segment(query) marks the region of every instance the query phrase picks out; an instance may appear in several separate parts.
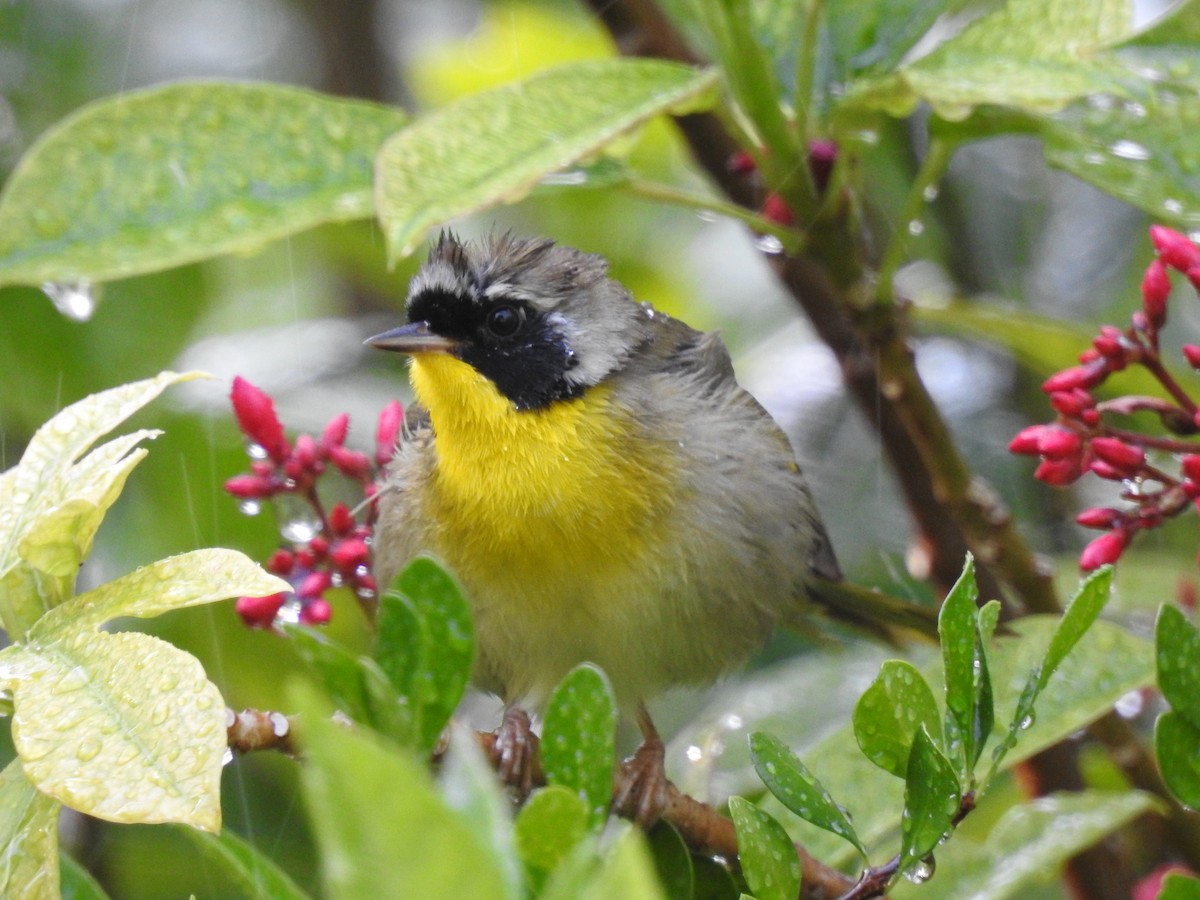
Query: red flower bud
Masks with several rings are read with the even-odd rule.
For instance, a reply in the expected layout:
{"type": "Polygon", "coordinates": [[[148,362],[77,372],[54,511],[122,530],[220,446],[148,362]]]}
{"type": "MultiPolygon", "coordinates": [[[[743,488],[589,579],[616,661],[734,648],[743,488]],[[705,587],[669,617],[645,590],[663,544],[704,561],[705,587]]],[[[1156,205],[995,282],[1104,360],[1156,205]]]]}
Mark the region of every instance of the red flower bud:
{"type": "Polygon", "coordinates": [[[1145,454],[1143,450],[1129,445],[1119,439],[1102,437],[1093,439],[1090,444],[1091,448],[1095,455],[1105,462],[1128,475],[1136,474],[1145,463],[1145,454]]]}
{"type": "Polygon", "coordinates": [[[1200,291],[1200,266],[1188,268],[1185,274],[1192,286],[1198,291],[1200,291]]]}
{"type": "Polygon", "coordinates": [[[1080,418],[1083,423],[1090,427],[1095,427],[1100,424],[1101,418],[1099,411],[1093,408],[1089,408],[1082,411],[1080,418]]]}
{"type": "Polygon", "coordinates": [[[1187,479],[1193,482],[1200,483],[1200,455],[1194,454],[1184,455],[1181,461],[1181,468],[1183,473],[1187,479]]]}
{"type": "Polygon", "coordinates": [[[275,412],[273,401],[270,396],[238,375],[234,380],[231,391],[231,400],[240,429],[249,438],[264,449],[270,459],[280,464],[287,457],[289,450],[282,426],[275,412]]]}
{"type": "Polygon", "coordinates": [[[370,574],[354,575],[355,589],[359,596],[363,598],[370,598],[374,597],[377,591],[377,587],[375,579],[370,574]]]}
{"type": "Polygon", "coordinates": [[[328,540],[320,536],[316,536],[308,541],[307,548],[317,562],[322,561],[326,556],[329,550],[329,544],[328,540]]]}
{"type": "Polygon", "coordinates": [[[1107,564],[1116,563],[1127,544],[1129,535],[1126,531],[1119,529],[1108,532],[1096,538],[1087,545],[1080,556],[1080,568],[1087,572],[1107,564]]]}
{"type": "Polygon", "coordinates": [[[1097,361],[1060,371],[1049,377],[1042,385],[1042,390],[1048,394],[1060,391],[1068,391],[1074,389],[1089,389],[1102,381],[1105,374],[1105,367],[1097,361]]]}
{"type": "Polygon", "coordinates": [[[296,567],[304,571],[311,570],[318,563],[314,553],[306,547],[296,551],[296,567]]]}
{"type": "Polygon", "coordinates": [[[331,446],[329,450],[329,459],[337,468],[340,472],[348,477],[364,481],[370,477],[371,465],[369,458],[363,453],[338,446],[331,446]]]}
{"type": "Polygon", "coordinates": [[[301,434],[296,439],[293,457],[305,470],[314,471],[320,455],[316,441],[309,434],[301,434]]]}
{"type": "Polygon", "coordinates": [[[1070,391],[1058,391],[1050,394],[1050,403],[1055,410],[1067,418],[1075,418],[1094,405],[1095,401],[1090,393],[1081,389],[1074,389],[1070,391]]]}
{"type": "Polygon", "coordinates": [[[1120,521],[1123,515],[1119,510],[1111,508],[1103,508],[1097,507],[1083,510],[1076,518],[1076,522],[1083,527],[1101,529],[1110,529],[1120,521]]]}
{"type": "Polygon", "coordinates": [[[399,436],[404,417],[404,411],[402,406],[398,401],[393,401],[384,407],[379,416],[375,439],[375,460],[377,465],[382,468],[390,462],[396,451],[399,436]]]}
{"type": "Polygon", "coordinates": [[[1159,225],[1150,226],[1149,232],[1152,242],[1159,256],[1166,265],[1183,272],[1200,265],[1200,249],[1185,235],[1173,229],[1159,225]]]}
{"type": "Polygon", "coordinates": [[[318,597],[304,604],[301,610],[300,617],[301,623],[308,625],[324,625],[330,620],[332,610],[330,604],[325,599],[318,597]]]}
{"type": "Polygon", "coordinates": [[[1182,352],[1189,365],[1196,369],[1200,369],[1200,346],[1188,344],[1182,346],[1182,352]]]}
{"type": "Polygon", "coordinates": [[[330,529],[335,535],[343,536],[351,532],[355,525],[355,520],[348,507],[343,503],[337,503],[332,508],[328,516],[328,522],[330,529]]]}
{"type": "Polygon", "coordinates": [[[1053,460],[1042,460],[1035,471],[1034,477],[1051,486],[1065,486],[1072,483],[1080,477],[1081,469],[1077,461],[1073,459],[1053,460]]]}
{"type": "Polygon", "coordinates": [[[224,485],[225,491],[236,497],[250,499],[270,497],[276,492],[276,487],[269,479],[254,475],[243,474],[229,478],[224,485]]]}
{"type": "Polygon", "coordinates": [[[784,226],[790,226],[794,224],[794,215],[782,197],[775,193],[770,193],[766,197],[759,213],[769,221],[784,226]]]}
{"type": "Polygon", "coordinates": [[[332,581],[331,573],[324,571],[311,572],[304,578],[296,592],[299,597],[306,599],[319,597],[324,591],[330,588],[332,581]]]}
{"type": "Polygon", "coordinates": [[[757,166],[752,155],[745,150],[740,150],[731,154],[727,162],[727,168],[730,173],[741,175],[748,175],[756,171],[757,166]]]}
{"type": "Polygon", "coordinates": [[[1111,358],[1123,355],[1124,350],[1120,342],[1111,338],[1101,336],[1094,339],[1093,345],[1099,354],[1106,358],[1111,358]]]}
{"type": "Polygon", "coordinates": [[[1008,446],[1010,452],[1023,455],[1038,455],[1040,438],[1043,433],[1050,430],[1047,425],[1029,425],[1016,434],[1008,446]]]}
{"type": "Polygon", "coordinates": [[[291,552],[282,548],[275,551],[269,559],[266,566],[267,570],[273,574],[281,576],[285,576],[291,572],[295,564],[295,555],[291,552]]]}
{"type": "Polygon", "coordinates": [[[1087,364],[1102,359],[1100,352],[1094,347],[1088,347],[1078,355],[1078,361],[1082,364],[1087,364]]]}
{"type": "Polygon", "coordinates": [[[1127,473],[1115,468],[1103,460],[1093,459],[1089,464],[1088,469],[1094,474],[1103,479],[1115,481],[1122,481],[1128,477],[1127,473]]]}
{"type": "Polygon", "coordinates": [[[836,142],[828,140],[810,140],[808,144],[807,162],[812,176],[814,185],[819,193],[824,193],[829,183],[832,172],[838,156],[838,146],[836,142]]]}
{"type": "Polygon", "coordinates": [[[1155,329],[1161,328],[1166,323],[1167,303],[1171,289],[1170,280],[1162,259],[1155,259],[1150,263],[1145,272],[1141,286],[1143,301],[1143,310],[1148,324],[1155,329]]]}
{"type": "Polygon", "coordinates": [[[281,592],[263,597],[238,597],[234,608],[238,615],[242,617],[246,625],[251,627],[266,628],[271,628],[279,611],[287,597],[287,592],[281,592]]]}
{"type": "Polygon", "coordinates": [[[334,417],[325,428],[320,439],[320,444],[325,447],[334,446],[343,446],[348,432],[350,417],[344,412],[334,417]]]}
{"type": "Polygon", "coordinates": [[[1057,460],[1073,458],[1078,455],[1082,445],[1080,437],[1072,431],[1058,428],[1046,428],[1039,437],[1037,447],[1039,453],[1044,457],[1051,460],[1057,460]]]}
{"type": "Polygon", "coordinates": [[[348,573],[354,570],[357,566],[365,564],[369,558],[369,549],[363,541],[351,538],[337,542],[333,547],[330,553],[330,558],[335,567],[341,572],[348,573]]]}

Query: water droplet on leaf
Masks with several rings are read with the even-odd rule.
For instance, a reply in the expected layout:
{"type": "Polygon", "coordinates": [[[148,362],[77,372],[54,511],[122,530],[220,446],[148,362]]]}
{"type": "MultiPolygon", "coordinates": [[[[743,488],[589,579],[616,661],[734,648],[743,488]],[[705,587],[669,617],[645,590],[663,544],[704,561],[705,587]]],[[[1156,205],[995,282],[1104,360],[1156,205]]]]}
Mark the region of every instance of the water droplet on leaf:
{"type": "Polygon", "coordinates": [[[47,282],[42,285],[42,290],[62,315],[74,321],[86,321],[91,318],[99,301],[100,288],[84,278],[76,281],[66,282],[47,282]]]}

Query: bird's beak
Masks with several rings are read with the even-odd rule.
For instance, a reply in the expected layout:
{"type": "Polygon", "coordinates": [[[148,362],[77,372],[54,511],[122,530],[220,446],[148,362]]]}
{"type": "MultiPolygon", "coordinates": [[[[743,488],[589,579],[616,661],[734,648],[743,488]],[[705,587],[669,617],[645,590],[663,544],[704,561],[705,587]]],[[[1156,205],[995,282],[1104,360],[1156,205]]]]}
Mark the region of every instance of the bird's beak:
{"type": "Polygon", "coordinates": [[[373,347],[386,350],[408,353],[431,352],[448,352],[456,345],[454,341],[431,332],[428,323],[424,321],[417,321],[382,333],[369,338],[364,343],[373,347]]]}

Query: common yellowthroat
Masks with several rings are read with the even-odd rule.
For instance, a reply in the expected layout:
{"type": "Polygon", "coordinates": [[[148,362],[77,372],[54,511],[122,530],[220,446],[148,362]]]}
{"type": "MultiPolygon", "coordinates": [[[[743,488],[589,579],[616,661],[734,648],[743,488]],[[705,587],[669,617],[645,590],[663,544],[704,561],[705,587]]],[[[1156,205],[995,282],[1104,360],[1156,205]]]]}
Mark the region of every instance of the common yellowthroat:
{"type": "MultiPolygon", "coordinates": [[[[473,609],[477,646],[473,680],[511,705],[539,705],[569,669],[586,660],[601,665],[625,708],[675,685],[711,683],[762,645],[774,627],[803,614],[814,585],[841,575],[816,506],[787,439],[765,410],[737,383],[728,352],[717,333],[702,333],[634,298],[608,274],[603,258],[543,240],[496,236],[472,246],[444,233],[413,280],[406,302],[407,324],[369,339],[372,346],[411,354],[410,378],[420,410],[410,414],[409,430],[386,477],[375,541],[375,570],[385,585],[412,556],[426,552],[442,560],[461,582],[473,609]]],[[[649,743],[658,740],[643,707],[641,725],[649,743]]]]}

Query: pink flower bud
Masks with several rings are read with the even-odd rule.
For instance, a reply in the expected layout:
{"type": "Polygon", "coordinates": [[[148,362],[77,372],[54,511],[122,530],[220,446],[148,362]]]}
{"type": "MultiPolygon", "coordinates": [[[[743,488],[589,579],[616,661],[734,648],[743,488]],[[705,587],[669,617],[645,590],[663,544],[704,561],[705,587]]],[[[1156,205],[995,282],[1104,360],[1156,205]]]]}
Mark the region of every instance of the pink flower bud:
{"type": "Polygon", "coordinates": [[[1182,348],[1183,355],[1190,366],[1196,369],[1200,369],[1200,346],[1188,344],[1184,344],[1182,348]]]}
{"type": "Polygon", "coordinates": [[[343,446],[348,432],[350,417],[344,412],[334,417],[325,428],[320,439],[320,444],[324,447],[335,446],[343,446]]]}
{"type": "Polygon", "coordinates": [[[1128,533],[1122,529],[1117,529],[1100,536],[1091,541],[1084,549],[1080,557],[1080,568],[1086,571],[1091,571],[1103,565],[1114,563],[1118,560],[1128,541],[1128,533]]]}
{"type": "Polygon", "coordinates": [[[285,591],[263,597],[239,597],[235,604],[235,610],[247,626],[260,628],[271,628],[279,611],[288,596],[285,591]]]}
{"type": "Polygon", "coordinates": [[[1043,433],[1050,430],[1047,425],[1029,425],[1016,434],[1008,446],[1009,451],[1015,454],[1028,455],[1037,455],[1039,451],[1039,442],[1043,433]]]}
{"type": "Polygon", "coordinates": [[[1094,406],[1095,400],[1089,392],[1081,389],[1074,389],[1070,391],[1058,391],[1050,394],[1050,402],[1053,408],[1062,415],[1068,418],[1075,418],[1079,416],[1086,410],[1094,406]]]}
{"type": "Polygon", "coordinates": [[[348,477],[364,481],[370,477],[371,465],[369,458],[363,453],[338,446],[329,447],[329,459],[340,472],[348,477]]]}
{"type": "Polygon", "coordinates": [[[1082,364],[1087,364],[1102,359],[1100,352],[1094,347],[1088,347],[1078,355],[1078,361],[1082,364]]]}
{"type": "Polygon", "coordinates": [[[1080,477],[1081,469],[1077,461],[1072,459],[1054,460],[1045,459],[1041,462],[1035,470],[1034,477],[1051,486],[1065,486],[1072,483],[1080,477]]]}
{"type": "Polygon", "coordinates": [[[355,521],[348,507],[342,503],[338,503],[333,506],[328,516],[328,522],[330,529],[335,535],[343,536],[351,532],[355,525],[355,521]]]}
{"type": "Polygon", "coordinates": [[[1076,522],[1083,527],[1110,530],[1124,516],[1118,509],[1097,507],[1083,510],[1076,518],[1076,522]]]}
{"type": "Polygon", "coordinates": [[[1042,385],[1042,390],[1047,393],[1077,389],[1089,389],[1102,381],[1105,374],[1105,367],[1098,360],[1081,366],[1066,369],[1056,373],[1048,378],[1042,385]]]}
{"type": "Polygon", "coordinates": [[[300,620],[305,625],[324,625],[330,620],[332,611],[330,604],[323,598],[317,597],[304,604],[301,609],[300,620]]]}
{"type": "Polygon", "coordinates": [[[1115,468],[1103,460],[1097,459],[1093,459],[1089,464],[1088,469],[1094,474],[1103,479],[1115,481],[1122,481],[1128,477],[1127,473],[1115,468]]]}
{"type": "Polygon", "coordinates": [[[254,475],[243,474],[229,478],[224,485],[225,491],[236,497],[247,499],[258,499],[272,496],[276,491],[276,487],[269,479],[254,475]]]}
{"type": "Polygon", "coordinates": [[[293,459],[305,470],[311,472],[316,468],[320,455],[316,441],[309,434],[302,434],[297,437],[293,454],[293,459]]]}
{"type": "Polygon", "coordinates": [[[399,436],[404,417],[404,411],[402,406],[398,401],[393,401],[384,407],[379,416],[375,439],[375,459],[377,466],[382,468],[390,462],[396,451],[399,436]]]}
{"type": "Polygon", "coordinates": [[[377,592],[377,586],[374,577],[368,574],[354,575],[355,591],[362,598],[371,598],[375,596],[377,592]]]}
{"type": "Polygon", "coordinates": [[[1080,416],[1081,421],[1086,425],[1090,427],[1095,427],[1100,424],[1101,418],[1099,411],[1093,408],[1084,409],[1080,416]]]}
{"type": "Polygon", "coordinates": [[[316,562],[324,560],[329,550],[329,541],[323,537],[318,535],[309,540],[307,547],[316,562]]]}
{"type": "Polygon", "coordinates": [[[1037,447],[1039,453],[1047,459],[1054,460],[1070,459],[1077,457],[1082,446],[1082,442],[1079,436],[1073,432],[1058,428],[1046,428],[1039,437],[1037,447]]]}
{"type": "Polygon", "coordinates": [[[306,599],[319,597],[324,591],[330,588],[332,581],[331,573],[324,571],[311,572],[304,578],[296,592],[299,597],[306,599]]]}
{"type": "Polygon", "coordinates": [[[1155,259],[1150,263],[1145,272],[1141,286],[1143,301],[1143,310],[1148,324],[1155,329],[1161,328],[1166,323],[1167,303],[1171,289],[1170,280],[1162,259],[1155,259]]]}
{"type": "Polygon", "coordinates": [[[236,418],[243,433],[266,451],[268,457],[277,463],[281,463],[287,457],[289,450],[282,426],[275,412],[272,399],[264,392],[238,375],[234,380],[231,391],[231,399],[236,418]]]}
{"type": "Polygon", "coordinates": [[[1111,338],[1101,336],[1094,339],[1093,345],[1099,354],[1106,358],[1111,358],[1123,355],[1124,350],[1120,342],[1111,338]]]}
{"type": "Polygon", "coordinates": [[[809,140],[807,159],[814,185],[819,193],[824,193],[829,183],[838,154],[838,146],[836,142],[828,140],[809,140]]]}
{"type": "Polygon", "coordinates": [[[1095,455],[1116,469],[1130,475],[1136,474],[1145,464],[1145,454],[1143,450],[1129,445],[1117,438],[1102,438],[1094,438],[1090,443],[1091,448],[1095,455]]]}
{"type": "Polygon", "coordinates": [[[1166,265],[1183,272],[1200,265],[1200,249],[1185,235],[1173,229],[1159,225],[1150,226],[1149,232],[1152,242],[1159,256],[1166,265]]]}
{"type": "Polygon", "coordinates": [[[1196,291],[1200,291],[1200,266],[1196,266],[1188,269],[1185,273],[1188,280],[1196,291]]]}
{"type": "Polygon", "coordinates": [[[282,548],[275,551],[269,559],[266,565],[267,570],[273,574],[281,576],[285,576],[291,572],[295,564],[295,555],[291,552],[282,548]]]}
{"type": "Polygon", "coordinates": [[[759,213],[769,221],[782,226],[790,226],[794,224],[794,215],[782,197],[775,193],[770,193],[766,197],[759,213]]]}
{"type": "Polygon", "coordinates": [[[363,541],[351,538],[337,542],[332,548],[330,554],[331,563],[341,572],[347,573],[352,571],[360,565],[365,565],[369,558],[369,549],[363,541]]]}
{"type": "Polygon", "coordinates": [[[1181,468],[1183,473],[1188,480],[1193,482],[1200,483],[1200,455],[1194,454],[1184,455],[1181,461],[1181,468]]]}

